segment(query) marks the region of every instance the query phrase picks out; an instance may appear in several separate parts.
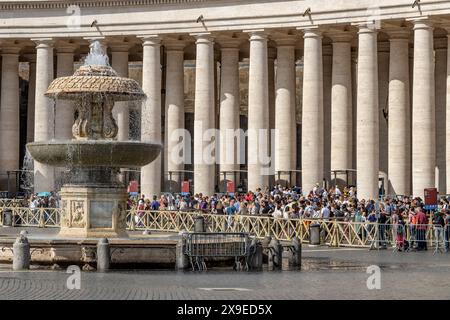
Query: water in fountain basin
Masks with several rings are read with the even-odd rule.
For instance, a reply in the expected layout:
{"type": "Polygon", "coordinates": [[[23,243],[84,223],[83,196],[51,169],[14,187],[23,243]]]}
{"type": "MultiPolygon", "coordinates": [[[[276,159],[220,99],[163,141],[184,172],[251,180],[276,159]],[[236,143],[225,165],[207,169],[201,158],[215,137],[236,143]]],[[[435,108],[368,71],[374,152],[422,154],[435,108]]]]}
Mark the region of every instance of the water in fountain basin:
{"type": "Polygon", "coordinates": [[[34,161],[27,149],[24,157],[22,170],[20,174],[21,188],[23,190],[28,194],[32,194],[34,187],[34,161]]]}

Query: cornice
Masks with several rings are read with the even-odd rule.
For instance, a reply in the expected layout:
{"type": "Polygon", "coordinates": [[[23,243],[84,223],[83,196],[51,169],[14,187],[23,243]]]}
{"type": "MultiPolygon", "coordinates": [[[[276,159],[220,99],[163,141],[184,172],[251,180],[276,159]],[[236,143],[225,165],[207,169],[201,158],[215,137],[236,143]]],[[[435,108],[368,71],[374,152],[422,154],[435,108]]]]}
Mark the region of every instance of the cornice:
{"type": "Polygon", "coordinates": [[[209,0],[130,0],[126,1],[122,0],[82,0],[74,1],[69,3],[61,0],[59,1],[8,1],[0,3],[0,10],[25,10],[29,9],[33,10],[38,9],[64,9],[71,5],[76,5],[81,8],[85,7],[116,7],[125,6],[160,5],[180,4],[187,3],[201,3],[209,0]]]}

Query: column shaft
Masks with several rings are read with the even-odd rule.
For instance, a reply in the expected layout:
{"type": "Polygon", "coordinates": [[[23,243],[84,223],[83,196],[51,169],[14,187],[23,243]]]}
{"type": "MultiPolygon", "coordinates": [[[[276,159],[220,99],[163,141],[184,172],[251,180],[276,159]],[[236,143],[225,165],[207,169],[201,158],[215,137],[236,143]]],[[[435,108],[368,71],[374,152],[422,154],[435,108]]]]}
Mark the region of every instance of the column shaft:
{"type": "Polygon", "coordinates": [[[168,189],[177,193],[180,189],[180,174],[176,172],[184,169],[184,154],[188,151],[184,135],[181,131],[185,128],[184,101],[184,55],[183,46],[174,47],[166,46],[167,50],[166,89],[165,114],[165,123],[166,133],[165,137],[167,154],[166,161],[166,177],[168,185],[168,189]],[[180,155],[180,144],[183,146],[182,155],[180,155]],[[171,177],[167,172],[172,172],[171,177]]]}
{"type": "MultiPolygon", "coordinates": [[[[351,65],[351,36],[343,34],[340,38],[336,37],[333,42],[332,88],[331,123],[331,170],[344,170],[352,168],[352,130],[352,88],[351,65]]],[[[337,180],[336,183],[342,186],[346,184],[346,175],[336,175],[337,180]]]]}
{"type": "Polygon", "coordinates": [[[446,91],[446,166],[447,170],[446,171],[447,178],[446,185],[447,183],[446,190],[446,194],[450,194],[450,35],[449,33],[447,44],[447,71],[446,86],[447,84],[446,91]]]}
{"type": "Polygon", "coordinates": [[[295,184],[295,177],[289,173],[296,168],[292,154],[296,152],[296,144],[295,125],[296,108],[295,77],[295,42],[292,40],[280,40],[278,46],[277,61],[276,84],[275,117],[275,128],[276,132],[275,147],[275,174],[276,183],[284,185],[295,184]]]}
{"type": "Polygon", "coordinates": [[[13,191],[15,183],[14,174],[8,183],[6,171],[19,170],[19,140],[20,136],[19,125],[19,79],[18,75],[19,61],[18,51],[14,53],[2,53],[2,60],[1,89],[0,112],[0,189],[3,190],[13,191]],[[7,189],[9,185],[10,190],[7,189]]]}
{"type": "MultiPolygon", "coordinates": [[[[142,103],[141,120],[141,141],[146,142],[161,143],[161,70],[160,47],[160,39],[156,37],[143,38],[143,58],[142,89],[148,98],[142,103]]],[[[161,153],[153,162],[145,166],[141,170],[141,193],[150,198],[155,195],[159,195],[161,191],[161,153]]]]}
{"type": "Polygon", "coordinates": [[[250,54],[249,77],[248,112],[248,190],[254,191],[258,188],[264,188],[268,186],[270,173],[268,168],[269,156],[268,158],[269,150],[269,103],[268,80],[268,65],[267,36],[261,32],[252,32],[250,38],[250,54]]]}
{"type": "MultiPolygon", "coordinates": [[[[72,139],[72,126],[74,122],[74,106],[72,101],[64,100],[58,100],[56,105],[55,114],[55,139],[62,140],[72,139]]],[[[66,51],[62,50],[57,52],[57,77],[71,76],[73,73],[73,59],[74,61],[73,51],[66,51]]]]}
{"type": "Polygon", "coordinates": [[[323,81],[323,76],[322,37],[320,31],[313,29],[305,30],[304,39],[304,69],[303,92],[302,129],[302,189],[304,194],[308,194],[312,190],[316,183],[322,183],[324,177],[323,166],[323,81]]]}
{"type": "Polygon", "coordinates": [[[435,107],[436,135],[436,187],[438,188],[438,192],[443,195],[446,194],[446,88],[447,66],[447,38],[436,38],[435,61],[435,107]]]}
{"type": "Polygon", "coordinates": [[[378,43],[378,74],[379,96],[379,172],[379,178],[383,180],[384,192],[388,192],[388,179],[387,175],[388,169],[388,122],[387,118],[388,102],[389,78],[389,42],[382,42],[378,43]]]}
{"type": "Polygon", "coordinates": [[[433,29],[428,21],[415,21],[414,30],[414,63],[413,78],[412,143],[412,163],[413,173],[412,177],[413,187],[413,196],[417,196],[424,197],[424,189],[434,187],[435,183],[435,116],[434,93],[434,68],[433,45],[433,29]]]}
{"type": "Polygon", "coordinates": [[[240,166],[239,158],[240,152],[240,137],[238,130],[240,126],[239,119],[240,97],[239,86],[239,50],[238,43],[234,44],[229,44],[223,43],[221,53],[222,53],[221,62],[221,71],[220,110],[220,160],[221,184],[225,184],[227,180],[232,181],[236,184],[239,182],[239,176],[237,172],[240,166]],[[226,181],[224,174],[226,171],[226,181]],[[235,133],[237,137],[235,140],[235,133]]]}
{"type": "MultiPolygon", "coordinates": [[[[50,99],[44,96],[44,95],[54,76],[53,67],[54,69],[53,58],[53,47],[52,42],[46,40],[42,41],[37,41],[36,62],[36,78],[35,101],[35,128],[34,141],[48,141],[54,139],[54,102],[50,99]]],[[[34,193],[54,191],[54,168],[50,166],[34,161],[34,193]]]]}
{"type": "Polygon", "coordinates": [[[410,138],[411,134],[410,119],[409,66],[409,55],[408,32],[404,31],[398,34],[392,33],[390,41],[389,90],[388,114],[389,118],[388,125],[389,142],[388,151],[388,175],[389,181],[388,194],[393,195],[410,195],[411,175],[411,157],[410,138]]]}
{"type": "Polygon", "coordinates": [[[29,81],[28,88],[27,121],[27,140],[26,138],[27,143],[34,141],[34,135],[35,101],[35,96],[36,74],[36,61],[29,61],[29,81]]]}
{"type": "MultiPolygon", "coordinates": [[[[117,123],[118,127],[118,131],[117,140],[121,141],[125,141],[129,140],[129,128],[130,124],[129,113],[129,107],[128,102],[124,102],[116,102],[113,109],[113,116],[117,123]]],[[[119,76],[124,77],[128,77],[128,49],[123,49],[115,51],[113,48],[112,53],[112,65],[113,69],[117,72],[119,76]]]]}
{"type": "Polygon", "coordinates": [[[371,199],[378,200],[378,183],[379,161],[379,133],[378,80],[377,49],[377,32],[371,28],[367,27],[360,27],[359,34],[358,68],[357,97],[357,191],[359,199],[371,199]]]}
{"type": "Polygon", "coordinates": [[[214,42],[209,34],[197,35],[196,48],[196,68],[195,91],[194,150],[194,192],[206,195],[212,195],[215,190],[215,148],[216,142],[210,129],[215,128],[214,71],[215,66],[214,59],[214,42]]]}
{"type": "Polygon", "coordinates": [[[324,45],[322,51],[323,49],[323,128],[324,132],[323,141],[323,156],[324,158],[323,162],[323,166],[324,178],[327,182],[329,184],[331,180],[331,146],[332,142],[331,137],[331,108],[332,98],[331,94],[332,80],[332,64],[333,60],[332,53],[332,47],[329,45],[324,45]]]}

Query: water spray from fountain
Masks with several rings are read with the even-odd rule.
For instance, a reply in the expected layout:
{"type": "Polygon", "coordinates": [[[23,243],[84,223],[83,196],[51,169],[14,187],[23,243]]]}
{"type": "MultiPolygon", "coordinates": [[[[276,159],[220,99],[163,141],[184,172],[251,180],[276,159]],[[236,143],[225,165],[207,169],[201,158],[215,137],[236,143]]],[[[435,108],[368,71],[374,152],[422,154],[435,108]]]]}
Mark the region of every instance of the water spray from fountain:
{"type": "Polygon", "coordinates": [[[70,173],[69,181],[60,189],[62,211],[60,235],[67,236],[113,237],[126,235],[126,205],[127,195],[125,187],[117,178],[117,173],[120,168],[139,168],[155,160],[163,147],[157,143],[145,143],[137,141],[117,141],[118,127],[112,113],[116,101],[138,101],[144,99],[145,95],[135,80],[121,77],[109,66],[108,58],[99,41],[90,45],[90,52],[85,60],[85,64],[76,71],[73,76],[57,78],[50,85],[45,95],[49,98],[74,101],[77,117],[72,127],[73,139],[65,141],[39,141],[27,144],[27,149],[35,161],[49,165],[66,168],[70,173]]]}

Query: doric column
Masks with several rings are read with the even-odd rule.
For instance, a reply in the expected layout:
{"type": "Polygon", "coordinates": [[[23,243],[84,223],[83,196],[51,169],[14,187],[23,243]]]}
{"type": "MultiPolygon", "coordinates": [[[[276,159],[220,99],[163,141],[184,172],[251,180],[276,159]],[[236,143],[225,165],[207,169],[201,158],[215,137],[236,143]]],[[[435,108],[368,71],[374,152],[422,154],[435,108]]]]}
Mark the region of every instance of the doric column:
{"type": "Polygon", "coordinates": [[[276,98],[275,89],[275,60],[277,57],[277,49],[273,47],[268,46],[267,51],[268,73],[267,72],[268,84],[268,88],[269,122],[269,126],[268,155],[270,155],[270,167],[268,173],[268,186],[274,186],[275,182],[274,168],[275,156],[275,146],[276,145],[272,146],[273,141],[272,140],[273,133],[275,128],[275,117],[276,119],[275,110],[275,102],[276,98]]]}
{"type": "MultiPolygon", "coordinates": [[[[74,122],[74,106],[72,101],[64,100],[58,100],[56,104],[55,113],[55,139],[62,140],[72,139],[72,126],[74,122]]],[[[75,46],[68,44],[63,44],[56,46],[57,58],[57,69],[56,71],[57,77],[64,77],[73,75],[74,54],[75,46]]]]}
{"type": "MultiPolygon", "coordinates": [[[[358,47],[353,47],[351,53],[351,63],[352,99],[352,165],[351,169],[356,169],[357,159],[357,150],[356,146],[357,142],[357,100],[358,66],[358,47]]],[[[353,171],[349,182],[352,185],[356,185],[356,173],[353,171]]]]}
{"type": "MultiPolygon", "coordinates": [[[[117,123],[118,127],[118,131],[117,140],[121,141],[125,141],[129,140],[129,106],[128,102],[124,101],[115,102],[113,110],[113,116],[117,123]]],[[[121,77],[128,77],[128,66],[129,44],[123,44],[119,43],[117,44],[111,44],[109,45],[111,49],[112,67],[118,74],[121,77]]]]}
{"type": "Polygon", "coordinates": [[[167,153],[165,159],[166,167],[167,190],[174,192],[179,192],[180,188],[180,175],[179,171],[184,169],[184,162],[179,160],[181,160],[179,146],[183,138],[183,155],[188,151],[184,134],[181,138],[177,132],[181,133],[185,126],[184,103],[184,52],[185,42],[177,40],[170,41],[165,41],[166,57],[167,64],[166,71],[166,89],[165,112],[165,126],[166,130],[165,139],[165,149],[167,153]]]}
{"type": "Polygon", "coordinates": [[[311,28],[304,30],[304,68],[303,91],[302,128],[302,189],[304,194],[308,194],[312,190],[316,183],[322,183],[324,175],[323,170],[323,77],[322,36],[319,30],[311,28]]]}
{"type": "Polygon", "coordinates": [[[19,54],[20,48],[11,46],[2,48],[1,90],[0,111],[0,189],[11,191],[15,189],[15,180],[12,178],[9,185],[6,172],[19,169],[19,159],[20,131],[19,118],[20,114],[19,109],[19,78],[18,74],[19,64],[19,54]],[[7,189],[8,185],[10,190],[7,189]]]}
{"type": "MultiPolygon", "coordinates": [[[[141,141],[145,142],[162,143],[161,138],[161,76],[160,39],[158,36],[143,37],[143,60],[142,83],[142,88],[147,97],[142,103],[141,118],[141,141]]],[[[159,195],[161,191],[161,153],[153,162],[141,168],[141,193],[150,198],[155,195],[159,195]]]]}
{"type": "MultiPolygon", "coordinates": [[[[338,32],[338,33],[329,34],[333,41],[332,85],[331,114],[331,170],[344,170],[352,168],[352,147],[353,143],[352,136],[352,120],[353,116],[352,107],[352,74],[351,45],[352,35],[348,32],[338,32]]],[[[346,184],[346,175],[336,175],[336,183],[342,186],[346,184]]],[[[332,179],[335,179],[333,174],[332,179]]]]}
{"type": "Polygon", "coordinates": [[[323,50],[323,128],[324,132],[323,141],[323,166],[324,179],[330,184],[331,178],[331,143],[332,145],[331,136],[331,107],[332,99],[331,95],[332,79],[332,64],[333,60],[332,51],[332,46],[327,44],[328,45],[323,45],[322,52],[323,50]]]}
{"type": "Polygon", "coordinates": [[[410,31],[404,28],[389,31],[390,39],[389,75],[388,128],[388,177],[389,181],[388,190],[388,195],[410,195],[411,191],[410,187],[411,183],[411,148],[410,143],[411,139],[409,77],[409,37],[410,31]]]}
{"type": "Polygon", "coordinates": [[[232,181],[236,184],[239,182],[239,176],[236,171],[240,169],[240,164],[239,160],[244,160],[239,158],[240,152],[240,134],[235,140],[235,135],[239,133],[240,124],[239,120],[240,102],[239,79],[239,51],[240,39],[222,39],[218,42],[221,46],[221,74],[220,105],[220,117],[219,121],[220,129],[220,173],[221,184],[225,184],[227,180],[232,181]]]}
{"type": "Polygon", "coordinates": [[[414,21],[414,53],[413,90],[412,131],[412,168],[413,196],[417,196],[424,197],[424,189],[434,187],[435,185],[435,133],[434,74],[433,39],[433,28],[430,22],[426,20],[418,19],[414,21]]]}
{"type": "MultiPolygon", "coordinates": [[[[36,45],[36,78],[35,101],[35,128],[34,141],[48,141],[54,138],[54,102],[50,99],[44,96],[45,93],[54,77],[53,50],[53,43],[51,39],[39,39],[35,41],[36,45]]],[[[34,161],[34,192],[48,192],[54,190],[54,168],[50,166],[34,161]]]]}
{"type": "Polygon", "coordinates": [[[249,77],[248,110],[248,190],[254,191],[258,188],[263,188],[267,187],[269,182],[268,153],[269,146],[268,141],[270,137],[269,132],[269,104],[268,81],[268,66],[267,35],[262,31],[254,31],[250,33],[250,54],[249,77]]]}
{"type": "Polygon", "coordinates": [[[371,199],[378,200],[378,183],[379,161],[379,137],[378,76],[377,45],[377,31],[370,27],[366,26],[360,26],[358,34],[359,40],[358,61],[357,106],[357,191],[359,199],[371,199]]]}
{"type": "Polygon", "coordinates": [[[277,58],[276,81],[275,120],[275,128],[276,132],[275,139],[275,153],[273,158],[275,159],[275,175],[276,183],[284,185],[295,184],[295,176],[290,174],[290,171],[295,170],[296,166],[293,155],[296,153],[296,136],[295,132],[296,118],[295,63],[295,48],[296,36],[290,36],[277,39],[277,58]]]}
{"type": "Polygon", "coordinates": [[[388,126],[387,113],[388,107],[389,63],[389,42],[385,41],[380,41],[378,44],[378,65],[379,107],[379,114],[378,112],[379,120],[379,178],[383,179],[384,191],[388,192],[388,174],[387,176],[388,168],[388,126]]]}
{"type": "Polygon", "coordinates": [[[29,62],[29,75],[27,103],[27,134],[26,143],[34,141],[34,135],[35,101],[35,96],[36,74],[36,58],[34,54],[28,58],[29,62]]]}
{"type": "Polygon", "coordinates": [[[215,138],[210,130],[215,128],[214,71],[215,66],[214,59],[214,41],[210,34],[206,33],[204,34],[196,34],[196,68],[195,91],[194,138],[194,193],[201,193],[204,195],[212,195],[215,190],[215,138]]]}
{"type": "Polygon", "coordinates": [[[447,38],[448,38],[447,45],[447,71],[446,76],[447,74],[446,85],[446,166],[447,170],[446,171],[447,179],[446,181],[447,185],[446,190],[446,194],[450,194],[450,26],[447,30],[448,33],[447,38]]]}
{"type": "Polygon", "coordinates": [[[447,61],[447,37],[443,38],[437,38],[435,41],[435,107],[436,137],[436,187],[438,188],[438,192],[443,195],[446,194],[446,93],[447,61]]]}

